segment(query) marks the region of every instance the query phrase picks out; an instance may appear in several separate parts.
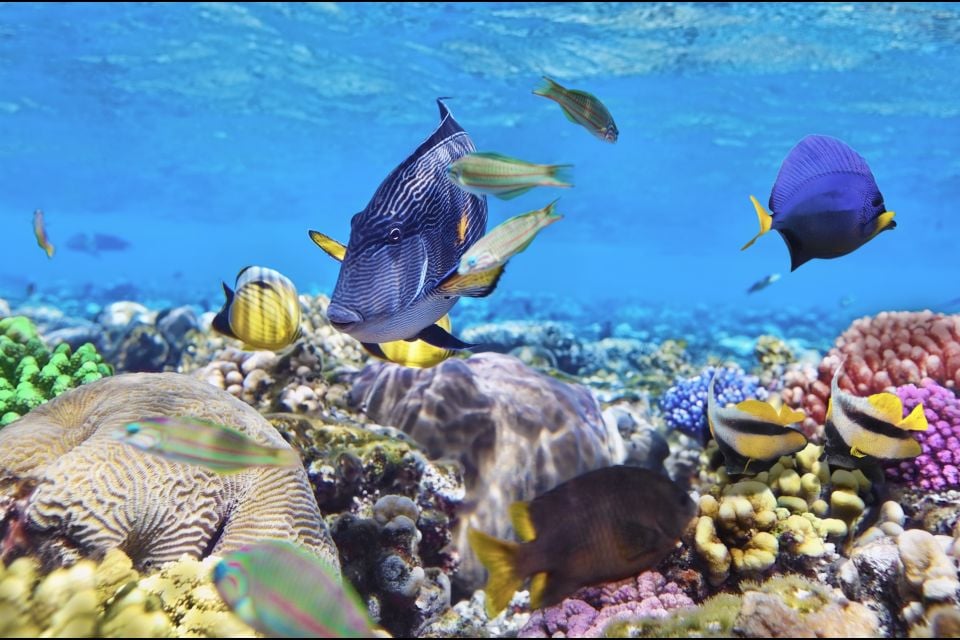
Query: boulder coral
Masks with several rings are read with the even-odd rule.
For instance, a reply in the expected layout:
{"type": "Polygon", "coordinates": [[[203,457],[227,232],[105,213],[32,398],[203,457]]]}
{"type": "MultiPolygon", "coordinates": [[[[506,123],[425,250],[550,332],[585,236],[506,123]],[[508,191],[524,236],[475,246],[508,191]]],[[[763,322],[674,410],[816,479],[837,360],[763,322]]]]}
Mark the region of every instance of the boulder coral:
{"type": "Polygon", "coordinates": [[[300,543],[336,566],[336,552],[320,514],[305,470],[301,467],[260,467],[224,476],[197,466],[172,462],[128,446],[112,438],[113,429],[148,416],[188,415],[229,425],[266,445],[289,447],[273,427],[253,409],[228,394],[180,373],[122,374],[85,385],[44,404],[0,432],[0,532],[5,556],[33,553],[49,566],[69,565],[84,557],[100,557],[117,546],[130,556],[139,570],[177,559],[184,553],[199,557],[226,552],[263,537],[286,538],[300,543]]]}

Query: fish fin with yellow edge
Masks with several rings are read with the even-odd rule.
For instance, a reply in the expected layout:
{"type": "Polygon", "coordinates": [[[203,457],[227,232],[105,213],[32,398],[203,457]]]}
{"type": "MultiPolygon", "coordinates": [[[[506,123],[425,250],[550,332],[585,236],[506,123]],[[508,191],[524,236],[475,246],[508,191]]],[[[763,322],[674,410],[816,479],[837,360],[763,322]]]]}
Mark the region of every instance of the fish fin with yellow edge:
{"type": "Polygon", "coordinates": [[[803,421],[806,417],[805,411],[799,410],[794,410],[785,404],[780,407],[777,422],[782,425],[785,426],[803,421]]]}
{"type": "Polygon", "coordinates": [[[378,343],[361,343],[362,347],[372,356],[377,358],[388,362],[392,362],[390,358],[386,355],[381,347],[378,343]]]}
{"type": "Polygon", "coordinates": [[[516,534],[523,542],[529,542],[535,540],[536,536],[536,531],[530,515],[529,506],[529,502],[516,502],[510,505],[509,510],[510,519],[516,534]]]}
{"type": "Polygon", "coordinates": [[[828,402],[826,411],[825,415],[825,419],[829,420],[832,416],[832,396],[828,398],[828,402]]]}
{"type": "Polygon", "coordinates": [[[317,231],[309,230],[309,235],[312,241],[320,248],[331,257],[338,261],[342,262],[346,255],[347,247],[341,243],[317,231]]]}
{"type": "Polygon", "coordinates": [[[760,224],[760,232],[741,248],[741,252],[754,244],[756,240],[769,231],[772,227],[773,218],[752,194],[750,198],[755,208],[760,224]]]}
{"type": "Polygon", "coordinates": [[[530,586],[530,605],[532,610],[538,609],[543,606],[543,599],[547,589],[547,584],[548,574],[545,572],[539,572],[533,576],[530,586]]]}
{"type": "Polygon", "coordinates": [[[882,231],[895,229],[897,225],[894,219],[895,212],[891,211],[887,211],[880,214],[874,221],[874,227],[869,235],[868,240],[879,234],[882,231]]]}
{"type": "Polygon", "coordinates": [[[852,446],[850,452],[851,455],[857,458],[862,458],[866,457],[866,454],[859,450],[856,446],[852,446]]]}
{"type": "Polygon", "coordinates": [[[469,528],[467,534],[469,544],[490,575],[485,589],[486,597],[485,609],[488,616],[492,618],[499,614],[509,603],[513,595],[522,586],[523,578],[517,574],[516,567],[519,544],[494,538],[476,529],[469,528]]]}
{"type": "Polygon", "coordinates": [[[748,414],[762,421],[778,423],[779,419],[779,415],[772,405],[767,402],[755,399],[748,399],[739,403],[734,407],[738,410],[748,414]]]}
{"type": "Polygon", "coordinates": [[[928,427],[928,422],[922,404],[917,404],[909,415],[896,424],[897,426],[905,430],[914,431],[927,431],[928,427]]]}
{"type": "Polygon", "coordinates": [[[898,424],[903,418],[903,407],[902,402],[898,396],[892,393],[885,392],[872,395],[867,398],[868,403],[875,409],[881,418],[892,424],[898,424]]]}
{"type": "Polygon", "coordinates": [[[447,296],[478,297],[485,297],[494,291],[505,268],[505,265],[470,274],[459,275],[456,265],[437,287],[438,292],[447,296]]]}

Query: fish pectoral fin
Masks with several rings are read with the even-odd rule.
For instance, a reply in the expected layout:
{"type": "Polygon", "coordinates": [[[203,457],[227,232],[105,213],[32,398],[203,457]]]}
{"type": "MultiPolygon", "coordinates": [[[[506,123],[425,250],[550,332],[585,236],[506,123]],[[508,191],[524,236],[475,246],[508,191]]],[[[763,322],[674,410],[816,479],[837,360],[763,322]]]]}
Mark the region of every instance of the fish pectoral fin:
{"type": "Polygon", "coordinates": [[[384,352],[381,347],[378,343],[361,343],[362,347],[372,356],[385,361],[392,362],[388,356],[384,352]]]}
{"type": "Polygon", "coordinates": [[[415,338],[422,340],[428,344],[443,349],[456,350],[469,349],[477,345],[464,342],[451,334],[446,330],[437,324],[432,324],[421,331],[415,338]]]}
{"type": "Polygon", "coordinates": [[[535,185],[528,186],[523,186],[513,189],[499,192],[492,194],[503,200],[510,200],[519,196],[533,189],[535,185]]]}
{"type": "Polygon", "coordinates": [[[561,104],[561,109],[566,118],[571,122],[577,124],[581,124],[567,107],[561,104]]]}
{"type": "Polygon", "coordinates": [[[754,244],[756,240],[769,231],[772,227],[772,217],[758,200],[751,194],[750,198],[755,208],[756,213],[759,219],[760,229],[759,233],[741,248],[741,252],[754,244]]]}
{"type": "Polygon", "coordinates": [[[330,256],[336,260],[341,262],[344,260],[347,249],[345,245],[315,230],[309,230],[309,235],[312,241],[320,248],[330,256]]]}
{"type": "Polygon", "coordinates": [[[850,454],[853,456],[857,458],[862,458],[866,457],[867,454],[859,450],[856,446],[852,446],[850,450],[850,454]]]}
{"type": "Polygon", "coordinates": [[[928,427],[928,422],[922,404],[917,404],[909,415],[901,420],[897,426],[905,430],[912,431],[927,431],[928,427]]]}
{"type": "Polygon", "coordinates": [[[494,291],[506,265],[478,272],[460,275],[455,266],[437,287],[438,292],[447,296],[485,297],[494,291]]]}

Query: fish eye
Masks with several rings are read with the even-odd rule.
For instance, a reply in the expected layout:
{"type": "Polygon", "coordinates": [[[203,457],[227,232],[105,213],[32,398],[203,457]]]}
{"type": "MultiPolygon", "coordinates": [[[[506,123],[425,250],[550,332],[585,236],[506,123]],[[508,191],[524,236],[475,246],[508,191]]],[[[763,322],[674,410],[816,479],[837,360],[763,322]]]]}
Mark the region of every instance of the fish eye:
{"type": "Polygon", "coordinates": [[[877,207],[882,205],[884,200],[882,195],[878,192],[876,196],[875,195],[871,202],[872,206],[877,207]]]}
{"type": "Polygon", "coordinates": [[[389,241],[395,243],[399,241],[401,237],[401,232],[399,228],[392,228],[389,232],[388,237],[389,241]]]}
{"type": "Polygon", "coordinates": [[[126,431],[128,435],[133,435],[137,434],[140,430],[140,425],[133,423],[126,426],[126,431]]]}
{"type": "Polygon", "coordinates": [[[468,258],[467,262],[468,266],[472,267],[476,266],[478,260],[475,256],[473,257],[468,258]]]}

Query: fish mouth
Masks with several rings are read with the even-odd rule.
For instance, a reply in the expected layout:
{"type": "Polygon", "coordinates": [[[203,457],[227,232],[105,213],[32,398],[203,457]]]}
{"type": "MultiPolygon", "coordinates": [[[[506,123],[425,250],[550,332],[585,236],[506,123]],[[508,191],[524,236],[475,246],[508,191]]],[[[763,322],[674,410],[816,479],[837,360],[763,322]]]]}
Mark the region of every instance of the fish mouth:
{"type": "Polygon", "coordinates": [[[327,310],[327,319],[334,328],[341,332],[348,332],[350,328],[354,327],[363,321],[363,317],[358,313],[354,311],[336,303],[330,303],[327,310]]]}

